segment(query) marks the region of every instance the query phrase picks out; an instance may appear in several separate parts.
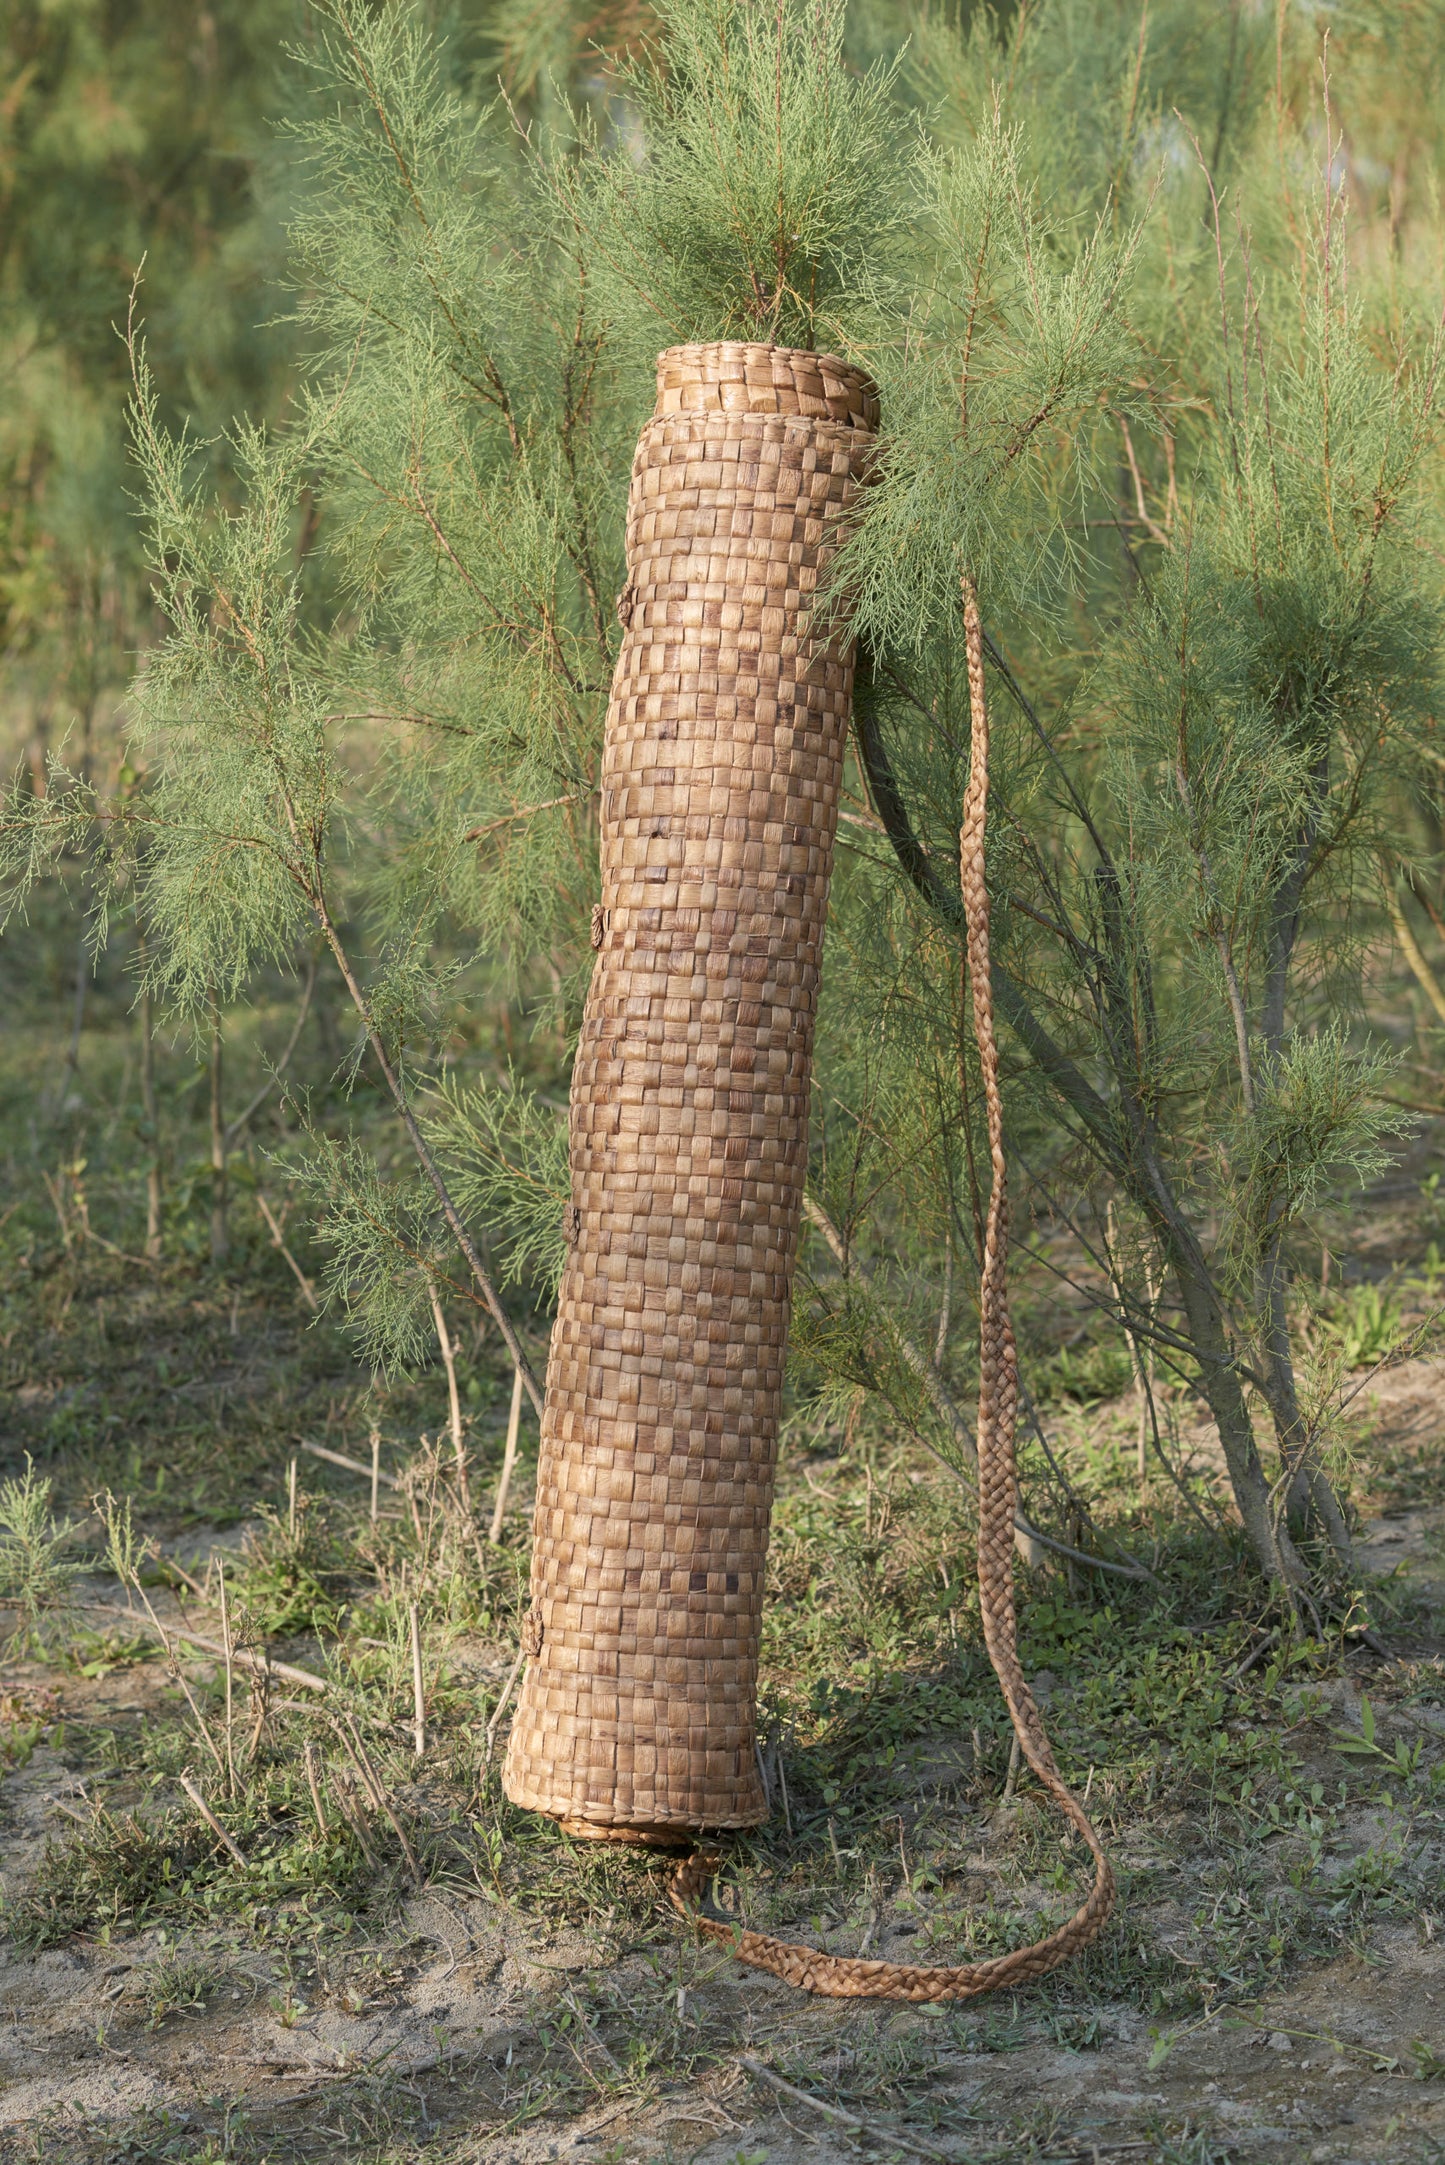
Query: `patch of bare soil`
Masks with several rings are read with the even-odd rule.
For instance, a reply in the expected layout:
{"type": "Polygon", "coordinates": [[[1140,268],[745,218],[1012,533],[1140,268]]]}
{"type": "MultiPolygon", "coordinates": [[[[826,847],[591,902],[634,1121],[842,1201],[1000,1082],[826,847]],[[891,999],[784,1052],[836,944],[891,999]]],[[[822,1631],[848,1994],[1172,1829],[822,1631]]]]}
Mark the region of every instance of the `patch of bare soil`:
{"type": "MultiPolygon", "coordinates": [[[[1224,1988],[1203,2013],[1170,2025],[1110,1986],[1106,1960],[1076,1992],[941,2009],[811,2000],[669,1930],[630,1947],[598,1928],[562,1928],[458,1885],[435,1886],[337,1939],[267,1938],[264,1925],[79,1938],[39,1952],[0,1946],[0,2161],[484,2159],[491,2165],[665,2160],[705,2165],[833,2165],[834,2159],[1059,2160],[1190,2165],[1422,2165],[1445,2158],[1445,1975],[1436,1923],[1444,1893],[1440,1810],[1406,1809],[1388,1783],[1336,1813],[1317,1869],[1345,1890],[1406,1868],[1433,1893],[1412,1917],[1385,1907],[1327,1959],[1285,1964],[1284,1983],[1258,1997],[1224,1988]]],[[[1445,1735],[1445,1676],[1435,1635],[1445,1601],[1445,1508],[1403,1501],[1366,1524],[1360,1559],[1400,1612],[1386,1659],[1363,1651],[1348,1675],[1323,1682],[1288,1735],[1301,1793],[1339,1783],[1341,1742],[1356,1737],[1429,1768],[1445,1735]]],[[[0,1715],[21,1743],[0,1786],[0,1856],[7,1901],[24,1896],[48,1842],[80,1834],[105,1778],[71,1771],[53,1724],[145,1724],[157,1707],[165,1676],[151,1663],[103,1672],[91,1677],[13,1662],[0,1682],[0,1715]]],[[[1162,1811],[1156,1826],[1134,1824],[1119,1858],[1133,1928],[1187,1969],[1202,1913],[1232,1898],[1207,1863],[1200,1823],[1162,1811]]],[[[1013,1832],[1010,1808],[964,1793],[947,1740],[902,1758],[899,1782],[971,1847],[980,1890],[1013,1832]]],[[[1356,1416],[1402,1467],[1437,1442],[1445,1373],[1418,1361],[1370,1384],[1356,1416]]],[[[918,1905],[881,1905],[869,1916],[798,1918],[799,1934],[898,1957],[921,1945],[918,1905]]],[[[1243,1934],[1275,1926],[1238,1895],[1243,1934]]],[[[1048,1679],[1055,1709],[1068,1699],[1068,1680],[1048,1679]]]]}

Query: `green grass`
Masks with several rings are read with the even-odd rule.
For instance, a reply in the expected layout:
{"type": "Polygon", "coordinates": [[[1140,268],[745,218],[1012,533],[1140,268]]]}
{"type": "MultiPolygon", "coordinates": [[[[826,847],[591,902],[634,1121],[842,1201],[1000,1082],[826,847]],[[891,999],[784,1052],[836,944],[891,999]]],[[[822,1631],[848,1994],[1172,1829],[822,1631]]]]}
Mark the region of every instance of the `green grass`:
{"type": "MultiPolygon", "coordinates": [[[[192,2022],[248,1949],[272,1963],[282,2024],[318,1994],[366,1996],[366,1964],[396,1939],[416,1860],[431,1885],[479,1896],[539,1935],[564,1923],[582,1931],[598,1967],[531,2010],[532,2034],[510,2071],[456,2069],[425,2094],[368,2073],[327,2104],[329,2135],[243,2102],[135,2122],[127,2159],[463,2158],[473,2138],[612,2097],[645,2099],[723,2062],[739,2043],[734,2016],[679,2017],[678,1988],[706,1962],[663,1903],[660,1868],[641,1855],[580,1844],[507,1803],[480,1746],[525,1608],[527,1465],[503,1545],[479,1548],[457,1505],[440,1368],[377,1384],[330,1321],[310,1319],[238,1176],[228,1262],[210,1265],[197,1093],[168,1101],[173,1157],[163,1260],[143,1265],[124,1007],[103,988],[82,1060],[85,1105],[42,1121],[34,1111],[57,1048],[41,1027],[8,1040],[0,1072],[0,1136],[10,1181],[0,1239],[0,1337],[8,1459],[0,1474],[0,1565],[17,1629],[62,1682],[137,1679],[151,1714],[54,1721],[39,1699],[0,1701],[0,1763],[22,1769],[42,1741],[90,1781],[92,1819],[55,1835],[31,1886],[5,1903],[3,1926],[21,1950],[167,1934],[120,2002],[160,2029],[192,2022]],[[345,1740],[304,1693],[236,1676],[228,1738],[221,1665],[197,1655],[171,1676],[140,1610],[177,1592],[197,1629],[218,1635],[215,1568],[195,1594],[174,1566],[151,1554],[131,1591],[139,1621],[72,1605],[76,1566],[97,1567],[104,1541],[93,1500],[111,1490],[150,1540],[222,1533],[234,1643],[325,1672],[400,1825],[370,1797],[345,1740]],[[372,1524],[366,1482],[305,1453],[307,1439],[367,1462],[373,1424],[397,1481],[372,1524]],[[429,1744],[420,1768],[411,1753],[410,1604],[422,1617],[429,1744]],[[197,1782],[244,1866],[199,1818],[180,1777],[197,1782]],[[608,1966],[630,1951],[651,1982],[621,1991],[608,1966]],[[310,1745],[328,1824],[319,1827],[305,1765],[310,1745]]],[[[1429,1653],[1375,1687],[1380,1749],[1345,1748],[1320,1694],[1355,1660],[1343,1638],[1284,1637],[1240,1676],[1262,1636],[1263,1602],[1237,1540],[1203,1526],[1156,1467],[1137,1480],[1132,1401],[1100,1414],[1089,1402],[1130,1380],[1106,1346],[1067,1338],[1049,1290],[1024,1279],[1020,1310],[1054,1445],[1109,1552],[1142,1558],[1154,1578],[1134,1582],[1059,1562],[1019,1579],[1021,1655],[1043,1691],[1056,1750],[1119,1864],[1122,1906],[1098,1945],[1012,2004],[938,2012],[925,2036],[891,2031],[887,2008],[849,2014],[827,2094],[947,2134],[978,2159],[1048,2154],[1045,2117],[1008,2148],[934,2096],[936,2068],[1047,2036],[1063,2051],[1093,2051],[1126,2007],[1148,2019],[1163,2057],[1199,2017],[1253,2001],[1309,1961],[1367,1945],[1382,1923],[1445,1928],[1430,1846],[1442,1829],[1440,1752],[1400,1724],[1410,1697],[1445,1697],[1445,1668],[1429,1653]]],[[[723,1889],[750,1923],[852,1952],[866,1933],[908,1959],[952,1963],[1026,1943],[1077,1903],[1087,1863],[1025,1773],[1004,1807],[1011,1732],[981,1641],[969,1532],[956,1483],[867,1403],[847,1425],[817,1420],[800,1392],[783,1443],[760,1677],[760,1731],[776,1808],[768,1824],[732,1844],[723,1889]]],[[[488,1501],[501,1456],[509,1377],[494,1336],[460,1334],[473,1498],[488,1501]]],[[[1431,1443],[1360,1454],[1357,1477],[1376,1498],[1426,1507],[1445,1501],[1445,1456],[1431,1443]]],[[[1224,2155],[1205,2136],[1160,2124],[1156,2156],[1206,2165],[1224,2155]]],[[[1020,1451],[1025,1496],[1047,1501],[1047,1468],[1027,1438],[1020,1451]]],[[[322,1115],[331,1086],[317,1047],[308,1073],[322,1115]]],[[[55,2165],[106,2154],[78,2134],[55,2165]]],[[[318,1263],[293,1220],[287,1236],[308,1272],[318,1263]]],[[[1205,1477],[1190,1489],[1208,1520],[1215,1494],[1205,1477]]],[[[1376,1628],[1400,1626],[1372,1595],[1376,1628]]]]}

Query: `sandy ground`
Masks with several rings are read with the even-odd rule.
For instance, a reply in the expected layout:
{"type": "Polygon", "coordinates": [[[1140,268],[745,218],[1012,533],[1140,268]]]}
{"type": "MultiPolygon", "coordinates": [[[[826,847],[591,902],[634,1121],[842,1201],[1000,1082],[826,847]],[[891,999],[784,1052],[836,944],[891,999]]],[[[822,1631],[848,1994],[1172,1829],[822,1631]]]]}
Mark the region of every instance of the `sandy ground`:
{"type": "MultiPolygon", "coordinates": [[[[339,2100],[373,2099],[390,2114],[399,2157],[436,2141],[437,2153],[537,2165],[546,2160],[694,2160],[701,2165],[830,2165],[834,2158],[1028,2159],[1390,2165],[1445,2159],[1445,1967],[1432,1915],[1374,1930],[1348,1956],[1298,1970],[1277,1993],[1157,2038],[1140,2009],[1093,2000],[1066,2045],[1028,1997],[950,2011],[811,2000],[679,1936],[627,1953],[452,1889],[418,1895],[375,1939],[310,1973],[220,1930],[166,1943],[159,1931],[28,1954],[0,1944],[0,2159],[200,2157],[218,2128],[248,2131],[243,2156],[375,2157],[387,2151],[335,2147],[339,2100]],[[667,2067],[700,2063],[693,2077],[636,2090],[621,2086],[615,2067],[636,2035],[665,2044],[667,2067]],[[178,1952],[204,1964],[203,2003],[155,2016],[156,1981],[178,1952]],[[545,2070],[561,2057],[596,2100],[570,2117],[546,2110],[545,2070]],[[769,2086],[745,2055],[865,2123],[851,2127],[769,2086]]],[[[43,1743],[0,1784],[0,1863],[7,1895],[23,1893],[47,1842],[87,1816],[87,1784],[43,1743]]],[[[91,1681],[12,1662],[0,1677],[0,1712],[141,1722],[162,1680],[151,1663],[91,1681]]],[[[1393,1572],[1445,1613],[1445,1510],[1430,1506],[1374,1520],[1362,1532],[1363,1567],[1393,1572]]],[[[1370,1387],[1356,1418],[1405,1446],[1437,1432],[1445,1371],[1417,1362],[1370,1387]]],[[[1296,1745],[1328,1766],[1328,1724],[1358,1725],[1360,1680],[1377,1693],[1388,1671],[1439,1670],[1440,1643],[1417,1636],[1327,1687],[1327,1705],[1296,1745]]],[[[1381,1735],[1445,1737],[1445,1707],[1417,1689],[1381,1735]]],[[[1187,1924],[1188,1859],[1163,1899],[1151,1879],[1148,1927],[1166,1940],[1187,1924]]],[[[1347,1825],[1345,1852],[1364,1852],[1380,1831],[1364,1810],[1347,1825]]],[[[995,1806],[975,1808],[981,1858],[998,1821],[995,1806]]],[[[876,1951],[903,1954],[909,1941],[885,1927],[876,1951]]]]}

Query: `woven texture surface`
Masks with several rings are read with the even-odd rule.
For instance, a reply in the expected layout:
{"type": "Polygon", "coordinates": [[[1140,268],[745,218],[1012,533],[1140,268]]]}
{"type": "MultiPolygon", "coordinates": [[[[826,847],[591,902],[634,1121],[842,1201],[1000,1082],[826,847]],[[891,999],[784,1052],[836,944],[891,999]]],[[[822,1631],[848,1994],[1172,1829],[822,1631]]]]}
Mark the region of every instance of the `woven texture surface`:
{"type": "Polygon", "coordinates": [[[806,1158],[809,1075],[818,971],[852,683],[852,658],[810,627],[810,613],[865,473],[878,410],[867,380],[839,361],[759,344],[675,348],[659,357],[657,410],[640,438],[630,491],[623,643],[609,705],[602,780],[602,897],[592,924],[598,954],[572,1079],[570,1241],[548,1371],[538,1483],[526,1673],[503,1776],[511,1800],[556,1816],[578,1833],[649,1840],[751,1824],[766,1816],[755,1756],[754,1685],[785,1346],[806,1158]]]}

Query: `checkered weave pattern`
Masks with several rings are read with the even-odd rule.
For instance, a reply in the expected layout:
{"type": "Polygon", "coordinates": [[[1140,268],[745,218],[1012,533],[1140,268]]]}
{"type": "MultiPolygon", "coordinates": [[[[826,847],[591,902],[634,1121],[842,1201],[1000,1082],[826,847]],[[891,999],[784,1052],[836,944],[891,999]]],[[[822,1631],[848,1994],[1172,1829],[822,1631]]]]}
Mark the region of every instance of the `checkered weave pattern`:
{"type": "Polygon", "coordinates": [[[639,442],[631,484],[624,633],[607,719],[601,806],[602,899],[592,919],[597,958],[572,1079],[570,1251],[552,1343],[542,1431],[525,1677],[503,1776],[508,1796],[594,1838],[683,1842],[690,1830],[746,1827],[767,1815],[755,1757],[755,1673],[791,1283],[800,1221],[816,991],[852,686],[852,652],[830,642],[815,605],[865,473],[877,422],[876,394],[861,373],[827,356],[731,342],[671,349],[658,359],[658,405],[639,442]]]}

